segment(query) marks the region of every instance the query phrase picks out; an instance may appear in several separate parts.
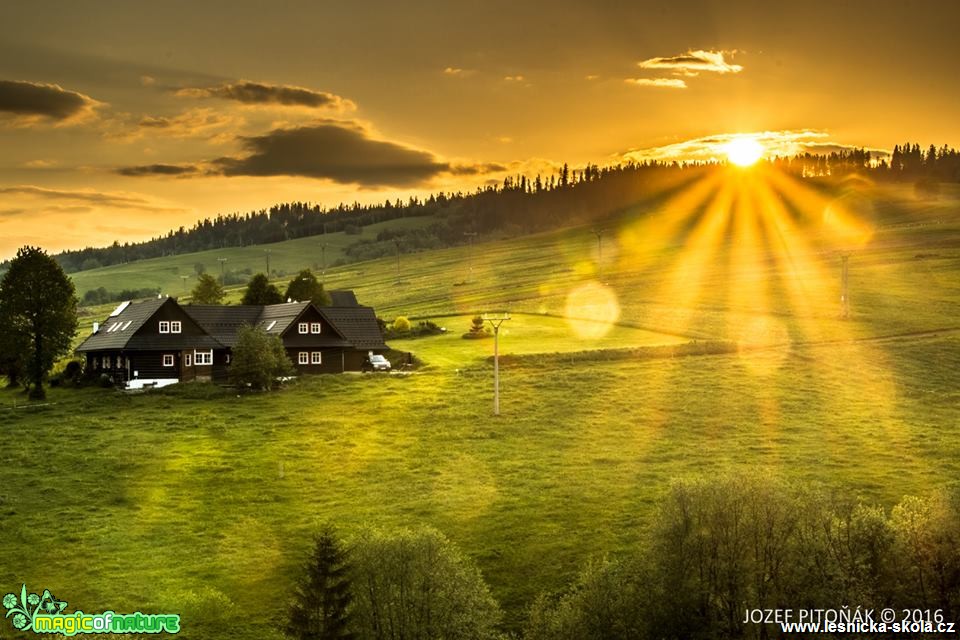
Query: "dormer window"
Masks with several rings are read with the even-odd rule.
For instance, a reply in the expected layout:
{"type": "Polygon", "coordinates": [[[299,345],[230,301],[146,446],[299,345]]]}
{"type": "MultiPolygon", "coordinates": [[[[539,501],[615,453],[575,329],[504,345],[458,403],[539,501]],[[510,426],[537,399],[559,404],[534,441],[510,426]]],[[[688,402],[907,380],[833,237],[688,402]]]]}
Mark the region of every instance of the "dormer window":
{"type": "Polygon", "coordinates": [[[170,332],[178,334],[182,332],[182,325],[181,321],[170,321],[170,332]]]}
{"type": "Polygon", "coordinates": [[[159,321],[159,333],[163,334],[170,333],[170,321],[159,321]]]}
{"type": "Polygon", "coordinates": [[[313,334],[320,334],[321,332],[321,323],[317,322],[313,322],[310,326],[310,333],[313,334]]]}
{"type": "Polygon", "coordinates": [[[298,333],[301,334],[308,334],[309,328],[309,324],[305,322],[302,322],[298,324],[298,333]]]}

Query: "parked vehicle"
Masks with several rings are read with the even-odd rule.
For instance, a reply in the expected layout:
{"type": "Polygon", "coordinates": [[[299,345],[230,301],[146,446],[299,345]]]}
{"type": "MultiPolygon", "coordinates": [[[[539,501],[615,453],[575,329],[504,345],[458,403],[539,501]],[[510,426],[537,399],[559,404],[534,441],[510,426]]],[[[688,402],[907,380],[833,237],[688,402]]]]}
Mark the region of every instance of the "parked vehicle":
{"type": "Polygon", "coordinates": [[[391,363],[384,356],[377,354],[373,354],[366,358],[363,364],[362,370],[371,372],[376,371],[391,371],[391,363]]]}

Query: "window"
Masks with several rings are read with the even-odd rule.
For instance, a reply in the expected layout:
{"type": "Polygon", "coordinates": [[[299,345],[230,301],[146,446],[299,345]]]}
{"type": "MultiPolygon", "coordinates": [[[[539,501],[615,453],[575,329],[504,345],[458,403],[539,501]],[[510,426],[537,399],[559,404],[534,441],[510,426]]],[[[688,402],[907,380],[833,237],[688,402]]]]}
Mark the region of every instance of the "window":
{"type": "Polygon", "coordinates": [[[322,356],[321,352],[311,352],[311,364],[317,365],[322,364],[322,356]]]}
{"type": "Polygon", "coordinates": [[[124,324],[120,329],[120,331],[124,331],[125,330],[131,325],[132,321],[129,320],[124,323],[124,324]]]}
{"type": "Polygon", "coordinates": [[[174,356],[171,354],[163,354],[163,367],[174,367],[174,356]]]}
{"type": "Polygon", "coordinates": [[[192,366],[192,355],[191,353],[187,353],[185,354],[184,355],[184,367],[188,367],[192,366]]]}
{"type": "Polygon", "coordinates": [[[180,334],[182,328],[181,321],[170,321],[170,332],[180,334]]]}
{"type": "Polygon", "coordinates": [[[309,352],[298,352],[298,364],[303,365],[309,364],[309,352]]]}
{"type": "Polygon", "coordinates": [[[298,330],[299,334],[307,334],[309,326],[308,323],[303,322],[298,324],[298,330]]]}
{"type": "Polygon", "coordinates": [[[103,369],[109,369],[110,367],[110,360],[109,356],[103,356],[101,361],[101,365],[103,369]]]}
{"type": "Polygon", "coordinates": [[[163,334],[164,333],[170,333],[170,321],[159,321],[159,333],[163,334]]]}
{"type": "Polygon", "coordinates": [[[317,334],[321,333],[321,323],[317,322],[313,322],[310,326],[310,332],[313,334],[317,334]]]}
{"type": "Polygon", "coordinates": [[[197,366],[208,365],[213,365],[213,354],[212,350],[208,351],[194,351],[194,361],[197,366]]]}
{"type": "Polygon", "coordinates": [[[265,330],[268,332],[270,331],[276,326],[277,322],[278,321],[274,320],[269,323],[265,330]]]}
{"type": "Polygon", "coordinates": [[[225,355],[225,362],[226,364],[230,364],[231,360],[231,353],[230,355],[229,353],[225,355]]]}
{"type": "Polygon", "coordinates": [[[123,368],[122,358],[119,356],[117,356],[116,361],[116,368],[119,369],[123,368]]]}

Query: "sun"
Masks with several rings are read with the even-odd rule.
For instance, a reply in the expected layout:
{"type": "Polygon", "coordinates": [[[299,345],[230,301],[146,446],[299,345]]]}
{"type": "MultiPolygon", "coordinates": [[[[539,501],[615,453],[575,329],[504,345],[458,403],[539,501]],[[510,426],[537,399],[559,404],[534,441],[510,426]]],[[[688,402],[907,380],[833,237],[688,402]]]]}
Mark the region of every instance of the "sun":
{"type": "Polygon", "coordinates": [[[741,167],[747,167],[752,165],[762,158],[765,152],[765,147],[754,138],[750,137],[738,137],[729,141],[723,148],[730,162],[741,167]]]}

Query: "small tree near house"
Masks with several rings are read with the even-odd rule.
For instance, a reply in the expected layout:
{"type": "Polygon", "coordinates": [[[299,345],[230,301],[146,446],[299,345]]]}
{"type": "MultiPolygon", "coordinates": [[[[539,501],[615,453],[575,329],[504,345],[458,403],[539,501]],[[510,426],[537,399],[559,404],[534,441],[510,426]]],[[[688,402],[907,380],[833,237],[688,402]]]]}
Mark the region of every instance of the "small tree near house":
{"type": "Polygon", "coordinates": [[[199,275],[197,283],[191,293],[192,301],[197,304],[220,304],[226,295],[223,287],[216,278],[208,274],[204,273],[199,275]]]}
{"type": "Polygon", "coordinates": [[[229,369],[229,380],[240,387],[267,390],[276,386],[280,378],[295,375],[295,369],[287,354],[282,342],[278,336],[270,336],[263,328],[246,325],[238,330],[237,339],[232,352],[232,360],[229,369]]]}

